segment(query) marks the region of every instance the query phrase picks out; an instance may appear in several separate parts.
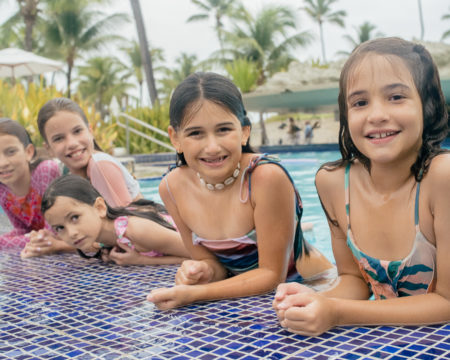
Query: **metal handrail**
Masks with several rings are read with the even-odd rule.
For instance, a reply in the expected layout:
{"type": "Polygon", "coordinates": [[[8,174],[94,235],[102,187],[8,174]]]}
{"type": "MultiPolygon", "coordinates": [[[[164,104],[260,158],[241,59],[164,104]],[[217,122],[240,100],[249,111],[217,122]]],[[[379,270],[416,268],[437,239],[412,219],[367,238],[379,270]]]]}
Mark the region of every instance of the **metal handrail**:
{"type": "Polygon", "coordinates": [[[116,114],[116,119],[117,125],[125,129],[126,131],[126,148],[128,155],[130,152],[129,137],[129,133],[131,132],[168,149],[175,152],[175,148],[170,145],[159,140],[140,131],[130,127],[129,121],[131,121],[145,127],[146,128],[168,138],[169,138],[168,133],[162,130],[140,120],[133,117],[128,114],[121,112],[116,114]],[[122,115],[126,120],[124,124],[119,120],[122,115]]]}

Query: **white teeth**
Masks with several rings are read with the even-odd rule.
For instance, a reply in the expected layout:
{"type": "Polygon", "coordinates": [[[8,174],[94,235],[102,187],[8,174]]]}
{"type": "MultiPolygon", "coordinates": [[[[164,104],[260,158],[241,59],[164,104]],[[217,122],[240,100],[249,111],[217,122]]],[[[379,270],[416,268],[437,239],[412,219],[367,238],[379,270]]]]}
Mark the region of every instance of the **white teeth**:
{"type": "Polygon", "coordinates": [[[385,133],[379,133],[373,134],[368,137],[370,137],[375,139],[384,138],[388,136],[394,135],[396,133],[394,132],[387,132],[385,133]]]}

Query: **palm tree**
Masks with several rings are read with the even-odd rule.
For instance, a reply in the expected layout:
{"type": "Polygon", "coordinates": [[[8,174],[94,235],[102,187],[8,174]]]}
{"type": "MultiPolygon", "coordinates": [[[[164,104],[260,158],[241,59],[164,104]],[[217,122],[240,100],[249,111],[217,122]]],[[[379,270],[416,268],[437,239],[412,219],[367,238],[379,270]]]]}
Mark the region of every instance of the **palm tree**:
{"type": "Polygon", "coordinates": [[[288,35],[289,30],[296,30],[297,26],[294,11],[288,7],[271,5],[265,7],[253,17],[249,12],[242,8],[240,12],[241,16],[236,23],[234,28],[231,32],[227,32],[225,40],[229,46],[227,52],[231,54],[234,59],[242,58],[257,64],[259,71],[258,83],[262,84],[265,80],[267,76],[279,71],[286,69],[289,63],[295,59],[290,52],[300,47],[305,46],[310,43],[312,36],[307,32],[300,32],[292,35],[288,35]]]}
{"type": "Polygon", "coordinates": [[[423,42],[424,36],[424,25],[423,16],[421,0],[418,0],[419,17],[421,28],[421,33],[420,40],[422,40],[423,42]]]}
{"type": "MultiPolygon", "coordinates": [[[[143,68],[143,64],[139,42],[135,41],[132,41],[131,45],[122,49],[127,55],[129,61],[131,65],[131,72],[136,79],[139,85],[139,107],[142,103],[144,75],[143,68]]],[[[164,62],[163,50],[159,48],[155,48],[153,49],[149,49],[152,59],[152,65],[156,63],[160,63],[164,62]]],[[[161,68],[152,66],[153,67],[155,74],[161,68]]]]}
{"type": "Polygon", "coordinates": [[[19,7],[19,12],[24,21],[25,27],[24,45],[24,49],[28,51],[32,51],[33,43],[32,38],[33,40],[33,30],[38,17],[38,12],[40,11],[38,7],[40,0],[17,0],[19,7]]]}
{"type": "Polygon", "coordinates": [[[169,69],[167,68],[163,69],[164,73],[164,78],[160,80],[161,87],[160,91],[164,96],[167,100],[169,98],[172,92],[176,87],[180,83],[188,76],[193,73],[200,69],[200,65],[197,60],[197,55],[190,55],[186,53],[182,53],[175,61],[178,66],[174,69],[169,69]]]}
{"type": "Polygon", "coordinates": [[[24,48],[23,36],[21,36],[22,31],[20,21],[20,14],[16,13],[5,21],[5,22],[1,24],[0,29],[0,48],[15,47],[24,48]]]}
{"type": "MultiPolygon", "coordinates": [[[[442,36],[442,40],[447,39],[445,38],[450,37],[450,29],[445,32],[444,32],[442,36]]],[[[441,19],[444,20],[450,20],[450,12],[448,13],[443,15],[441,19]]],[[[450,11],[450,8],[449,9],[450,11]]]]}
{"type": "Polygon", "coordinates": [[[106,113],[106,107],[111,101],[113,96],[120,100],[126,95],[126,91],[134,85],[126,81],[129,76],[128,68],[116,58],[112,57],[93,57],[88,60],[86,66],[79,66],[79,84],[78,89],[83,97],[94,102],[103,119],[106,113]]]}
{"type": "Polygon", "coordinates": [[[47,50],[49,54],[61,58],[66,62],[68,67],[67,74],[67,96],[70,97],[71,93],[71,81],[74,64],[81,54],[93,50],[97,50],[103,46],[113,41],[122,40],[124,39],[118,35],[110,34],[111,29],[117,29],[117,26],[128,20],[127,14],[117,13],[105,16],[102,12],[92,9],[87,0],[80,0],[76,1],[66,0],[52,0],[47,10],[48,18],[46,26],[46,38],[48,42],[47,50]]]}
{"type": "Polygon", "coordinates": [[[148,43],[146,35],[145,27],[140,6],[139,0],[130,0],[130,2],[133,12],[139,40],[141,53],[141,57],[143,61],[143,66],[146,77],[146,81],[152,105],[154,105],[159,102],[158,95],[155,83],[153,67],[152,58],[148,49],[148,43]]]}
{"type": "MultiPolygon", "coordinates": [[[[353,27],[356,32],[355,38],[348,34],[342,37],[348,42],[351,47],[351,51],[360,44],[371,39],[384,36],[384,34],[380,32],[372,33],[376,30],[377,26],[371,23],[367,21],[357,27],[353,27]]],[[[339,51],[338,54],[348,56],[352,52],[344,51],[339,51]]]]}
{"type": "Polygon", "coordinates": [[[223,18],[227,16],[232,16],[234,13],[236,5],[236,0],[191,0],[194,4],[198,6],[202,11],[201,13],[193,15],[188,18],[187,22],[201,21],[209,19],[211,13],[215,20],[215,28],[219,42],[221,51],[223,48],[223,34],[224,30],[223,23],[223,18]]]}
{"type": "Polygon", "coordinates": [[[324,40],[323,29],[323,23],[327,22],[338,25],[344,28],[344,17],[346,16],[346,12],[343,10],[333,12],[330,6],[334,3],[339,0],[305,0],[307,5],[303,9],[313,20],[319,24],[321,44],[322,48],[322,54],[324,63],[327,63],[326,57],[324,40]]]}

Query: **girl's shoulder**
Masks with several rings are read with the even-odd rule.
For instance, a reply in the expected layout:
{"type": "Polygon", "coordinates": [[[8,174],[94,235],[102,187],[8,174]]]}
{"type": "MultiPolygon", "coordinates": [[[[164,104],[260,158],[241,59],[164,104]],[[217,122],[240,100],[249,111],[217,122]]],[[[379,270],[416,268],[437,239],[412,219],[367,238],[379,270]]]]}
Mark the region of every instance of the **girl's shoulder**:
{"type": "Polygon", "coordinates": [[[425,184],[430,183],[432,190],[436,187],[440,188],[443,187],[449,187],[450,181],[450,152],[446,152],[438,155],[433,158],[429,167],[428,172],[424,175],[423,181],[425,184]]]}
{"type": "Polygon", "coordinates": [[[250,174],[252,178],[252,186],[258,186],[275,185],[286,180],[288,172],[281,164],[280,159],[274,156],[270,156],[263,154],[244,154],[242,164],[241,171],[245,172],[244,176],[250,174]]]}
{"type": "MultiPolygon", "coordinates": [[[[321,166],[321,167],[317,172],[315,178],[316,185],[318,189],[320,188],[332,190],[338,188],[344,188],[343,186],[345,179],[346,166],[342,165],[343,166],[329,166],[325,164],[321,166]]],[[[360,164],[352,164],[352,167],[356,167],[360,166],[360,164]]]]}

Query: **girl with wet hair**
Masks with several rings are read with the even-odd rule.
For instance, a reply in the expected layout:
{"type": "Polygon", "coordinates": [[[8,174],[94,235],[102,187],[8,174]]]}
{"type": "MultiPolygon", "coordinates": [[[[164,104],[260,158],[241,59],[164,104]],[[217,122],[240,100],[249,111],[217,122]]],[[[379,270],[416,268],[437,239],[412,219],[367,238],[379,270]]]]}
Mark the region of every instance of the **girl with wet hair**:
{"type": "Polygon", "coordinates": [[[352,53],[341,71],[339,99],[340,119],[339,144],[342,158],[335,162],[324,164],[316,175],[316,186],[330,226],[332,246],[339,274],[337,285],[329,291],[318,293],[300,285],[285,284],[279,285],[273,304],[283,327],[301,335],[317,335],[337,325],[412,325],[441,323],[450,321],[450,264],[448,257],[450,250],[450,152],[440,147],[448,132],[447,112],[437,69],[430,54],[422,45],[396,38],[383,38],[361,44],[352,53]],[[376,300],[367,301],[372,295],[376,300]]]}
{"type": "Polygon", "coordinates": [[[170,120],[169,135],[178,155],[177,167],[164,177],[159,188],[161,197],[178,228],[184,243],[192,259],[184,261],[176,274],[174,287],[154,290],[146,297],[161,309],[167,309],[199,301],[248,296],[265,293],[272,290],[281,282],[286,280],[310,283],[334,273],[334,267],[326,258],[304,240],[301,226],[302,202],[289,174],[275,157],[254,153],[249,144],[251,124],[246,114],[239,89],[228,79],[216,73],[196,73],[187,77],[174,91],[170,105],[170,120]]]}

